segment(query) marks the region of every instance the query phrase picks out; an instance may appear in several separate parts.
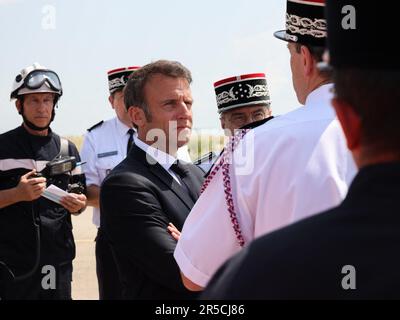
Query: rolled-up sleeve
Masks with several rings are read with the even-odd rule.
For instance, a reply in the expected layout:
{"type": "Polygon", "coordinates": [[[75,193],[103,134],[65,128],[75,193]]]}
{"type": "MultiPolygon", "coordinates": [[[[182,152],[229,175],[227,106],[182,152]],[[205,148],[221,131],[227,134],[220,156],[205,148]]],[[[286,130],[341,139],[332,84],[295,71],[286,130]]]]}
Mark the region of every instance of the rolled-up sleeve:
{"type": "Polygon", "coordinates": [[[205,287],[212,276],[223,263],[232,255],[240,250],[235,233],[233,229],[226,203],[224,191],[221,170],[214,178],[211,183],[205,191],[199,198],[185,222],[181,235],[174,252],[174,257],[178,264],[182,273],[193,282],[200,286],[205,287]]]}

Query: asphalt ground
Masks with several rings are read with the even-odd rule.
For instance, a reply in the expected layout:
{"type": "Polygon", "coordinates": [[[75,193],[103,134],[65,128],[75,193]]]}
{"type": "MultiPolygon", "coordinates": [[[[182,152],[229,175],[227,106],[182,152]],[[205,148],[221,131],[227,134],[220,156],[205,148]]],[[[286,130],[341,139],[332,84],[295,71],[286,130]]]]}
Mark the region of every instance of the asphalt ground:
{"type": "Polygon", "coordinates": [[[98,288],[96,272],[95,253],[95,239],[97,231],[96,227],[92,224],[92,208],[88,207],[80,216],[73,216],[72,220],[73,222],[73,230],[76,246],[76,257],[73,262],[73,269],[72,296],[74,300],[98,300],[98,288]]]}

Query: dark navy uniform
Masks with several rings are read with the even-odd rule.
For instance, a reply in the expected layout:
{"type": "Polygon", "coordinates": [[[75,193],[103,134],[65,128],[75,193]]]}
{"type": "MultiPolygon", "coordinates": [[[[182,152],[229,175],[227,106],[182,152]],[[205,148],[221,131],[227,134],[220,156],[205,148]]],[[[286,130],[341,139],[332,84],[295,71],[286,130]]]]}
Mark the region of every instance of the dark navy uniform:
{"type": "MultiPolygon", "coordinates": [[[[19,202],[4,208],[0,209],[0,298],[5,299],[71,299],[72,261],[75,256],[75,246],[72,231],[71,214],[62,206],[43,197],[31,202],[19,202]],[[47,265],[54,266],[56,273],[56,289],[44,290],[41,283],[43,278],[47,273],[42,274],[42,268],[47,265]],[[14,281],[11,272],[17,278],[29,273],[36,267],[35,273],[26,279],[14,281]]],[[[45,136],[37,136],[29,134],[22,126],[0,135],[0,190],[6,190],[17,186],[21,176],[34,169],[41,171],[49,161],[53,160],[60,152],[60,137],[49,129],[49,134],[45,136]]],[[[63,174],[47,180],[48,185],[53,184],[66,191],[69,182],[81,182],[84,186],[84,175],[80,173],[80,166],[69,175],[63,174]]],[[[69,142],[68,149],[69,155],[80,161],[79,154],[74,144],[69,142]]]]}

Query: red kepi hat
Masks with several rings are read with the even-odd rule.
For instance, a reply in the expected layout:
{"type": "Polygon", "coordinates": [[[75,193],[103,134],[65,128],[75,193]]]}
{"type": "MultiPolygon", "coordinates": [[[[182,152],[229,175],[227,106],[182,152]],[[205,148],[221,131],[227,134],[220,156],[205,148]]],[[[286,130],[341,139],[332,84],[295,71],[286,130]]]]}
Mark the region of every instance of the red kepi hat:
{"type": "Polygon", "coordinates": [[[264,73],[257,73],[255,74],[248,74],[227,78],[214,83],[214,87],[217,101],[218,113],[221,113],[236,108],[254,105],[255,106],[261,105],[268,106],[270,105],[270,97],[266,77],[264,73]]]}
{"type": "Polygon", "coordinates": [[[116,91],[124,88],[127,82],[129,77],[132,73],[134,71],[140,68],[141,67],[135,66],[131,67],[128,67],[120,68],[109,71],[108,72],[108,78],[109,88],[110,94],[112,94],[116,91]]]}

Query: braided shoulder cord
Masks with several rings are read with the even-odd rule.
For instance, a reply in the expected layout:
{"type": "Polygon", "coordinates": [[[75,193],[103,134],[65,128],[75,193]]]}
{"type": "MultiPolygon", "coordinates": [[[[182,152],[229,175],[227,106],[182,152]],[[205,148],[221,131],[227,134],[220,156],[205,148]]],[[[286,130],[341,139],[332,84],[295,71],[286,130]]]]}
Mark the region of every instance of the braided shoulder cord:
{"type": "Polygon", "coordinates": [[[241,130],[235,133],[234,137],[231,137],[221,157],[219,162],[215,165],[211,172],[205,180],[201,189],[201,193],[203,193],[209,185],[219,170],[222,168],[223,180],[225,197],[228,211],[229,212],[233,228],[237,239],[240,246],[243,247],[245,243],[237,217],[235,210],[232,194],[231,182],[230,175],[230,165],[233,158],[233,153],[239,143],[250,129],[244,129],[246,130],[241,130]]]}

